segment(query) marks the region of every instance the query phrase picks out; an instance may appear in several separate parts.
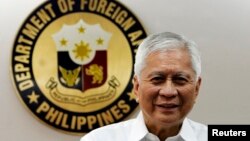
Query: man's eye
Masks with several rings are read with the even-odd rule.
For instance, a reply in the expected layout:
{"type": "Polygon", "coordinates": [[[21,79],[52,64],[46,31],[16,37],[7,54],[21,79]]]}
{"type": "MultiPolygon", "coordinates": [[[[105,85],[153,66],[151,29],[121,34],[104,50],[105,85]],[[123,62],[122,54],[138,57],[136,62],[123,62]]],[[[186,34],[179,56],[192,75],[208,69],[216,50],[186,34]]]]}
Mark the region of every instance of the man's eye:
{"type": "Polygon", "coordinates": [[[158,84],[162,82],[164,82],[164,78],[162,77],[153,77],[151,80],[152,83],[154,84],[158,84]]]}
{"type": "Polygon", "coordinates": [[[176,77],[175,79],[174,77],[174,81],[176,84],[183,85],[185,84],[189,81],[185,78],[181,77],[176,77]]]}

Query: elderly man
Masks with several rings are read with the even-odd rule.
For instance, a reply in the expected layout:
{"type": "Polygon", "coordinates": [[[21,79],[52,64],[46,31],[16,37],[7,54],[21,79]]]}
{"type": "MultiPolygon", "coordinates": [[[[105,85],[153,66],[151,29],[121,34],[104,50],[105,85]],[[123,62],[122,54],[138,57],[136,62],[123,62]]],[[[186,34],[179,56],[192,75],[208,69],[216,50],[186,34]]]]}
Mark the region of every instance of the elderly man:
{"type": "Polygon", "coordinates": [[[134,68],[134,91],[141,110],[137,118],[106,126],[100,128],[92,131],[88,134],[82,137],[81,141],[207,141],[207,126],[203,124],[193,121],[187,118],[188,113],[191,111],[198,95],[201,83],[201,59],[195,43],[180,35],[169,32],[162,33],[149,35],[140,45],[136,57],[134,68]]]}

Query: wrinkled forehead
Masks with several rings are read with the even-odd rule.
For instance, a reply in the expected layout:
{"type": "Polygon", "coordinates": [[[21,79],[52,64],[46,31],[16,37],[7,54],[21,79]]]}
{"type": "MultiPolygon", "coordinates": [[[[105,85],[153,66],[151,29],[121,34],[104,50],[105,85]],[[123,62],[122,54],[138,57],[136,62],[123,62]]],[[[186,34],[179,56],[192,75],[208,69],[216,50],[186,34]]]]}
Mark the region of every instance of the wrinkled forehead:
{"type": "Polygon", "coordinates": [[[151,69],[158,68],[162,68],[166,67],[171,68],[179,68],[180,70],[182,69],[194,71],[192,64],[191,58],[186,48],[177,48],[179,49],[174,48],[174,49],[165,50],[160,50],[152,52],[148,55],[145,61],[145,65],[144,68],[151,69]]]}
{"type": "MultiPolygon", "coordinates": [[[[159,54],[155,53],[154,55],[158,56],[156,57],[153,56],[153,55],[147,59],[147,63],[145,67],[142,69],[141,74],[140,76],[142,80],[145,79],[149,79],[157,76],[158,77],[160,76],[166,78],[172,78],[172,79],[177,77],[182,76],[186,78],[189,78],[189,80],[195,80],[196,78],[196,74],[188,58],[184,62],[183,59],[182,61],[183,57],[171,60],[172,57],[170,57],[170,60],[164,61],[163,61],[160,59],[154,59],[159,57],[161,58],[162,53],[159,54]],[[154,58],[151,58],[152,57],[154,58]]],[[[168,54],[169,52],[166,53],[166,52],[162,54],[168,54]]],[[[164,56],[163,59],[165,59],[164,56]]]]}

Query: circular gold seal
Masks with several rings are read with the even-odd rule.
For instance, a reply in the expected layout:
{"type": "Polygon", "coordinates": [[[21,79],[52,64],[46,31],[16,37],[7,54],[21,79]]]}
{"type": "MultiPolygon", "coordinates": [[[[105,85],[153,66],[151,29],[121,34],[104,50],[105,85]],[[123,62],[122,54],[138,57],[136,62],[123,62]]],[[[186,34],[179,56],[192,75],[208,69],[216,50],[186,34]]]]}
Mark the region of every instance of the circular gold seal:
{"type": "Polygon", "coordinates": [[[123,120],[134,111],[138,104],[136,103],[134,94],[132,92],[132,84],[134,57],[137,47],[146,36],[146,33],[139,21],[132,13],[119,2],[112,0],[58,0],[54,1],[48,1],[42,4],[31,13],[27,18],[21,27],[16,37],[13,48],[12,57],[11,71],[15,87],[20,98],[26,106],[38,119],[55,128],[64,131],[72,133],[86,133],[96,128],[123,120]]]}

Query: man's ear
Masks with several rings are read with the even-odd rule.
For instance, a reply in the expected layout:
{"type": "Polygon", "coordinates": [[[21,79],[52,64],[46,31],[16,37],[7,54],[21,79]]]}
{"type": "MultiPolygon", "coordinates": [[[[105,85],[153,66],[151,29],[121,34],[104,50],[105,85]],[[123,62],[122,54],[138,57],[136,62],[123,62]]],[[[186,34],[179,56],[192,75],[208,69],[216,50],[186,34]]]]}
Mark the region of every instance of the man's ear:
{"type": "Polygon", "coordinates": [[[196,98],[198,96],[201,84],[202,80],[202,79],[203,78],[199,77],[196,83],[195,94],[196,92],[196,98]]]}
{"type": "Polygon", "coordinates": [[[134,75],[133,80],[133,91],[137,98],[139,97],[138,93],[139,85],[139,80],[138,76],[134,75]]]}

